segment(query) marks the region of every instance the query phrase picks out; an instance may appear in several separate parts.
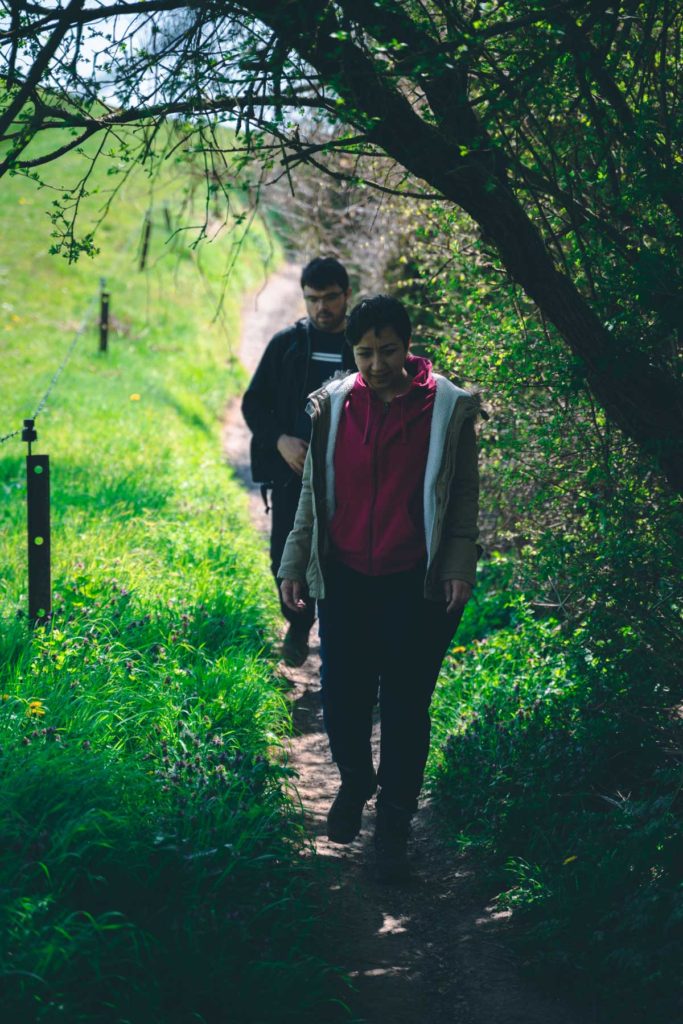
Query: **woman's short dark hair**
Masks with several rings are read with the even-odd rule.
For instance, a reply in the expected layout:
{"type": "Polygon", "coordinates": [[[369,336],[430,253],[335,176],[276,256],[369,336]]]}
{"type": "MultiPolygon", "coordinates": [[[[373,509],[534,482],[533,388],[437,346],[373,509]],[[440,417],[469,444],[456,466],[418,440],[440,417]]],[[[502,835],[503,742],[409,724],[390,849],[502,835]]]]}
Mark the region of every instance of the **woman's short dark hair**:
{"type": "Polygon", "coordinates": [[[356,304],[349,315],[345,332],[347,343],[353,347],[358,344],[363,335],[372,330],[377,335],[384,327],[392,327],[407,346],[412,334],[412,325],[407,311],[401,302],[396,298],[381,294],[363,300],[356,304]]]}
{"type": "Polygon", "coordinates": [[[349,278],[346,269],[339,261],[332,257],[315,257],[302,270],[300,282],[302,289],[306,286],[320,290],[332,284],[338,285],[345,293],[349,287],[349,278]]]}

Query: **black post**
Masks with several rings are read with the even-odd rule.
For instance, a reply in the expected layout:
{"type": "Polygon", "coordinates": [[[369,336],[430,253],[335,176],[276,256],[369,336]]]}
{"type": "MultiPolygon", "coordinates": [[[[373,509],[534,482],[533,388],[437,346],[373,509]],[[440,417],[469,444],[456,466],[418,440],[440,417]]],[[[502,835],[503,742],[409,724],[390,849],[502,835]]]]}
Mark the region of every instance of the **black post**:
{"type": "Polygon", "coordinates": [[[145,220],[143,230],[142,246],[139,265],[139,270],[142,271],[145,269],[147,257],[152,224],[150,216],[148,212],[145,216],[145,220]]]}
{"type": "Polygon", "coordinates": [[[22,440],[27,441],[29,446],[29,453],[26,460],[27,476],[28,578],[29,618],[32,623],[37,624],[47,620],[51,612],[50,522],[49,481],[49,456],[31,454],[31,443],[37,439],[33,420],[25,420],[22,440]]]}
{"type": "Polygon", "coordinates": [[[99,352],[105,352],[108,350],[109,310],[109,293],[106,289],[106,283],[103,278],[101,283],[100,308],[100,317],[99,352]]]}

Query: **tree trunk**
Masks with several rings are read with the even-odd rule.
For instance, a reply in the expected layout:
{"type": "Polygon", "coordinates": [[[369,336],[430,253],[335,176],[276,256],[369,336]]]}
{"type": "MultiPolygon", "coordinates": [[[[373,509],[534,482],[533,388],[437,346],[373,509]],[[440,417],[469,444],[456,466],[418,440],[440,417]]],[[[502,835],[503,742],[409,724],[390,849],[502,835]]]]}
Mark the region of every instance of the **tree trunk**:
{"type": "MultiPolygon", "coordinates": [[[[504,266],[558,331],[582,365],[589,386],[610,419],[658,461],[672,488],[683,493],[683,395],[680,387],[667,370],[652,364],[645,353],[636,349],[627,338],[614,336],[604,325],[570,279],[556,268],[551,254],[531,219],[508,186],[493,153],[468,153],[462,157],[449,132],[423,121],[411,104],[380,73],[370,58],[349,40],[341,44],[331,33],[340,27],[328,9],[322,10],[316,1],[274,8],[260,0],[250,0],[244,5],[273,29],[286,45],[299,53],[344,100],[353,120],[370,122],[369,137],[401,165],[469,214],[496,247],[504,266]]],[[[471,118],[465,118],[467,135],[471,137],[471,118]]],[[[454,97],[454,104],[462,105],[462,97],[454,97]]]]}

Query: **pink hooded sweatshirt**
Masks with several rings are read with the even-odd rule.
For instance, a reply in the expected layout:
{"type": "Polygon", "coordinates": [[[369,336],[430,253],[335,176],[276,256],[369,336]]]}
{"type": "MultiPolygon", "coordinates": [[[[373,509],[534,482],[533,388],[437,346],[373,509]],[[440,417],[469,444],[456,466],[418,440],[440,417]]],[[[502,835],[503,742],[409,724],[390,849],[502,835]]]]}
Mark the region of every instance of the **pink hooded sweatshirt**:
{"type": "Polygon", "coordinates": [[[405,368],[412,379],[409,390],[385,405],[359,375],[345,402],[337,435],[334,456],[335,490],[335,511],[330,524],[330,534],[335,558],[364,575],[385,575],[414,569],[427,558],[424,530],[423,487],[436,385],[429,359],[408,355],[405,368]]]}

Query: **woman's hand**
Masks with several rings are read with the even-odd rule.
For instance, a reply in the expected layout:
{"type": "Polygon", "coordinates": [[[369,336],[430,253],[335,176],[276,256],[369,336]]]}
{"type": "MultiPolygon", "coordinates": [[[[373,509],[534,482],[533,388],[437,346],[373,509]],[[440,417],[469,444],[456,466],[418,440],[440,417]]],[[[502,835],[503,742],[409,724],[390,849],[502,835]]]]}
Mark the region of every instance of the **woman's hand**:
{"type": "Polygon", "coordinates": [[[296,580],[282,579],[280,587],[283,602],[291,611],[300,612],[306,608],[305,593],[305,584],[296,580]]]}
{"type": "Polygon", "coordinates": [[[446,611],[449,613],[462,610],[470,599],[472,592],[472,586],[465,581],[457,579],[443,581],[444,594],[447,604],[446,611]]]}

